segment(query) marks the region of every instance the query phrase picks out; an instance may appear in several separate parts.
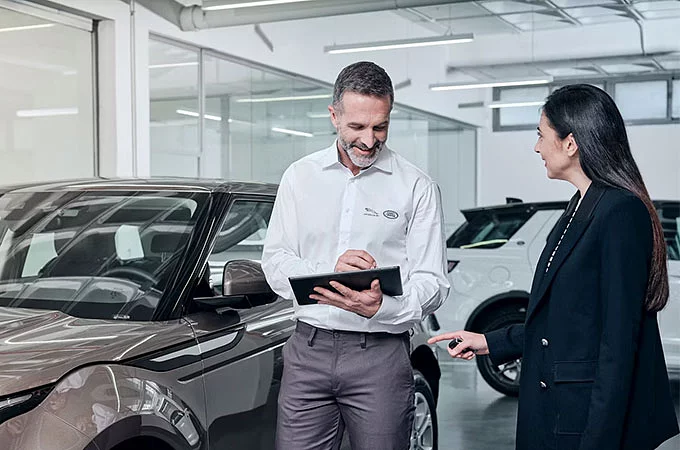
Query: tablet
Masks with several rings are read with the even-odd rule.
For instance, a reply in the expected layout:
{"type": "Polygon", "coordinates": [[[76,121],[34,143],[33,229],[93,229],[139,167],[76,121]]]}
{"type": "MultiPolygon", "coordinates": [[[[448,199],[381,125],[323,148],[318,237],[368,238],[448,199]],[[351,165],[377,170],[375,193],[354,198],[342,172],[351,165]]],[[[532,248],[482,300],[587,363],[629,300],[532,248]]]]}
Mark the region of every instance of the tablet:
{"type": "Polygon", "coordinates": [[[335,289],[331,287],[329,281],[336,281],[354,290],[363,290],[370,289],[371,284],[374,279],[379,279],[382,293],[392,296],[398,296],[403,294],[402,285],[399,266],[388,267],[364,270],[318,274],[305,276],[289,277],[289,281],[299,305],[305,305],[316,304],[317,302],[308,296],[313,293],[314,287],[320,286],[335,292],[335,289]]]}

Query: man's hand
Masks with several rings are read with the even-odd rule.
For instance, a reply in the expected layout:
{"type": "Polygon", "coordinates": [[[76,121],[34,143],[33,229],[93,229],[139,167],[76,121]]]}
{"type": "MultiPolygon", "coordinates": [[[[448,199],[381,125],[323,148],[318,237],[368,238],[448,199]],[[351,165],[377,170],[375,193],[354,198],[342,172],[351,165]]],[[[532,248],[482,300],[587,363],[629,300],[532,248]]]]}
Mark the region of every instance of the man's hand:
{"type": "Polygon", "coordinates": [[[383,294],[381,290],[379,281],[376,278],[371,284],[371,288],[367,290],[357,291],[351,289],[335,281],[330,282],[331,286],[339,292],[336,293],[321,287],[314,287],[315,294],[310,295],[310,298],[316,300],[320,304],[330,305],[350,311],[367,318],[373,317],[379,309],[382,303],[383,294]]]}
{"type": "Polygon", "coordinates": [[[377,267],[377,264],[374,258],[367,252],[363,250],[348,250],[339,257],[334,270],[336,272],[342,272],[351,271],[372,269],[377,267]]]}

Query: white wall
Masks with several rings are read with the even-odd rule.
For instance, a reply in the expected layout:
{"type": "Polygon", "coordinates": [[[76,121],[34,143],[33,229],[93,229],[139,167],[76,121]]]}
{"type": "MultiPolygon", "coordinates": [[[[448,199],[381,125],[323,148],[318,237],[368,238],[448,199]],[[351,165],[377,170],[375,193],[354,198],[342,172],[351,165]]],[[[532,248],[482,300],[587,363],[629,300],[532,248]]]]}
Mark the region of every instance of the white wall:
{"type": "MultiPolygon", "coordinates": [[[[480,133],[480,154],[479,205],[488,205],[504,203],[506,197],[518,197],[528,201],[567,200],[576,190],[567,182],[548,179],[541,159],[533,150],[537,136],[535,131],[492,132],[486,130],[480,133]]],[[[680,125],[628,126],[628,133],[632,151],[653,199],[680,199],[680,149],[677,144],[680,140],[680,125]]]]}

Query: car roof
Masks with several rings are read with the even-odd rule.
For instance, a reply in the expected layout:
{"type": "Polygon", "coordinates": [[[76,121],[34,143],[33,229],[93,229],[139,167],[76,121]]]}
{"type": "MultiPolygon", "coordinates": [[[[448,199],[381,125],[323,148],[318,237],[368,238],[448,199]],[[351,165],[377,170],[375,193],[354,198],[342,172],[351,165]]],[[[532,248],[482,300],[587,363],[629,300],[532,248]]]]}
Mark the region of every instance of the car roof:
{"type": "Polygon", "coordinates": [[[212,179],[153,177],[151,178],[132,178],[128,179],[102,178],[95,178],[61,181],[33,183],[29,183],[0,187],[0,194],[11,192],[39,192],[87,190],[129,190],[133,191],[144,190],[164,191],[215,192],[241,194],[275,195],[279,185],[267,183],[231,181],[212,179]]]}
{"type": "MultiPolygon", "coordinates": [[[[485,212],[505,212],[509,213],[522,211],[531,212],[541,210],[554,210],[565,209],[568,203],[567,201],[539,202],[535,202],[525,203],[520,201],[499,205],[494,205],[465,209],[461,211],[466,218],[470,215],[474,215],[485,212]]],[[[653,200],[655,207],[674,206],[680,205],[680,200],[653,200]]]]}
{"type": "Polygon", "coordinates": [[[566,208],[568,202],[564,201],[557,202],[531,202],[533,203],[516,202],[500,205],[495,205],[480,207],[465,209],[461,211],[466,218],[470,215],[474,215],[486,212],[506,212],[508,213],[524,211],[530,212],[540,210],[557,210],[566,208]]]}

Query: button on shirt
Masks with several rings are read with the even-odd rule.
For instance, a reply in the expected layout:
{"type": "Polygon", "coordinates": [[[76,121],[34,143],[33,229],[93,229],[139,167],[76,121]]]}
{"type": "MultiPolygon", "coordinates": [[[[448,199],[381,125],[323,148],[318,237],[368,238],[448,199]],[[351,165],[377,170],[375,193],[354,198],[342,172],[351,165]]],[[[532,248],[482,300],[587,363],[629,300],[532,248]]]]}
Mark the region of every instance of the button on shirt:
{"type": "Polygon", "coordinates": [[[384,295],[381,307],[370,319],[331,305],[300,305],[295,302],[295,318],[317,327],[334,330],[401,333],[409,329],[426,315],[439,307],[448,294],[449,284],[445,274],[445,250],[440,193],[438,187],[425,173],[385,146],[374,164],[355,175],[339,162],[337,144],[294,162],[283,174],[273,210],[263,251],[262,266],[270,286],[281,298],[294,300],[288,277],[333,272],[338,259],[346,250],[365,250],[375,258],[378,267],[400,266],[404,295],[396,297],[384,295]]]}

